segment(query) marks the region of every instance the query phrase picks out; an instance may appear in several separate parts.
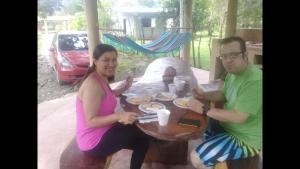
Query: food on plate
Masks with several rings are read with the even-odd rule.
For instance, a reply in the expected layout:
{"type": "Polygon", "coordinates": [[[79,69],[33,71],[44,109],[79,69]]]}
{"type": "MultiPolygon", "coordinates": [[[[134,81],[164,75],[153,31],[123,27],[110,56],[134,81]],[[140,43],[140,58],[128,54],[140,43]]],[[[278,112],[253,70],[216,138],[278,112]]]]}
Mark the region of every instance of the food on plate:
{"type": "Polygon", "coordinates": [[[174,96],[170,93],[158,93],[156,97],[164,100],[172,99],[173,97],[174,96]]]}
{"type": "Polygon", "coordinates": [[[148,102],[152,101],[151,100],[151,96],[146,96],[148,95],[144,96],[134,96],[127,99],[128,102],[132,104],[140,104],[148,102]]]}
{"type": "Polygon", "coordinates": [[[154,110],[164,109],[165,108],[164,105],[156,102],[148,102],[150,103],[145,103],[141,106],[143,106],[143,108],[151,110],[156,109],[154,110]]]}
{"type": "Polygon", "coordinates": [[[175,103],[180,106],[183,107],[188,108],[188,103],[189,99],[185,98],[179,98],[175,100],[175,103]]]}
{"type": "Polygon", "coordinates": [[[166,108],[165,105],[161,104],[163,103],[155,102],[150,102],[146,103],[140,104],[138,108],[140,108],[138,109],[146,113],[155,113],[159,110],[161,109],[165,109],[166,108]]]}

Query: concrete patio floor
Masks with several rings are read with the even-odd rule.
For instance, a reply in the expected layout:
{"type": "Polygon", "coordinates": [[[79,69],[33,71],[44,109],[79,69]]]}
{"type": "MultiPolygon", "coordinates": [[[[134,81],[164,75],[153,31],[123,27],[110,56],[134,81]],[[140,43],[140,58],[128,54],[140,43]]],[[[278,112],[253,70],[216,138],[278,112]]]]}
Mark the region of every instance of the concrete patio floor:
{"type": "MultiPolygon", "coordinates": [[[[75,135],[75,103],[76,93],[71,93],[64,96],[64,97],[41,103],[38,106],[38,169],[59,169],[59,160],[60,156],[64,149],[70,141],[75,135]]],[[[131,153],[133,153],[129,150],[121,150],[114,155],[111,162],[109,169],[129,169],[131,153]]],[[[188,165],[175,165],[169,166],[158,163],[144,163],[141,169],[166,169],[164,168],[173,169],[193,169],[192,165],[188,161],[188,165]]],[[[208,78],[209,72],[204,70],[198,69],[193,69],[193,71],[196,76],[198,84],[208,83],[208,78]]],[[[196,140],[189,140],[189,152],[198,144],[202,141],[198,139],[196,140]]]]}

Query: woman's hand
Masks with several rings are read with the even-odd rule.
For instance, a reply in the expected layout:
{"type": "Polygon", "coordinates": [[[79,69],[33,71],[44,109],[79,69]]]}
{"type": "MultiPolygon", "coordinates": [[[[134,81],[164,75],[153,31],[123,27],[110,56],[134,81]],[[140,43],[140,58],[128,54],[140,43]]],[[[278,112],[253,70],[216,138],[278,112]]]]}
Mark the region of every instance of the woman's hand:
{"type": "Polygon", "coordinates": [[[118,122],[126,125],[127,124],[131,124],[135,122],[137,120],[138,114],[133,112],[122,112],[118,114],[118,122]]]}
{"type": "Polygon", "coordinates": [[[203,112],[203,108],[204,104],[199,101],[195,99],[190,99],[188,103],[188,105],[189,109],[198,113],[202,114],[203,112]]]}
{"type": "Polygon", "coordinates": [[[131,87],[133,82],[133,77],[132,76],[128,76],[125,82],[124,89],[124,91],[131,87]]]}

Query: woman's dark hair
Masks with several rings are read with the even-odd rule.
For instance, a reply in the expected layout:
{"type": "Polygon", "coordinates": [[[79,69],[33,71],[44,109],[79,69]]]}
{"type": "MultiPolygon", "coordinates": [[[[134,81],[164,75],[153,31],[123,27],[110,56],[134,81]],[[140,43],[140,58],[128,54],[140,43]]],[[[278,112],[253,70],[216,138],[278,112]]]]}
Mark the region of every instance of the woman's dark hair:
{"type": "MultiPolygon", "coordinates": [[[[115,52],[118,56],[118,53],[116,49],[112,46],[107,44],[100,44],[96,46],[93,52],[93,59],[98,60],[104,53],[109,52],[115,52]]],[[[75,81],[75,85],[79,88],[83,82],[92,72],[96,71],[96,68],[94,63],[93,62],[92,66],[89,67],[86,73],[82,78],[82,79],[76,82],[75,81]]],[[[110,77],[108,77],[108,81],[110,82],[114,81],[114,75],[110,77]]]]}

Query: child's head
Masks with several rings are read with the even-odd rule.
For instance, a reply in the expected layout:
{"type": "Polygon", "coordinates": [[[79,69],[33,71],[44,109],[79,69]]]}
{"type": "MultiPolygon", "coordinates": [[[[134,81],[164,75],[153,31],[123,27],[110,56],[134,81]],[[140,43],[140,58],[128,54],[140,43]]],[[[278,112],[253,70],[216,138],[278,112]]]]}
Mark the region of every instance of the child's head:
{"type": "Polygon", "coordinates": [[[173,81],[173,80],[176,75],[176,69],[171,66],[170,66],[166,68],[164,73],[162,77],[163,79],[163,81],[173,81]]]}

